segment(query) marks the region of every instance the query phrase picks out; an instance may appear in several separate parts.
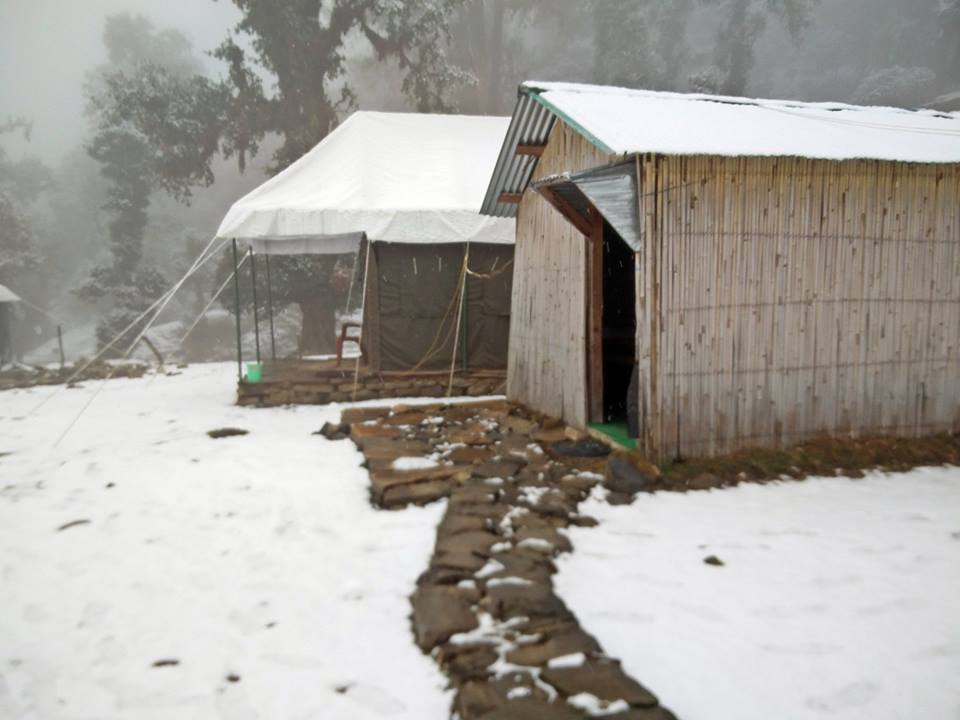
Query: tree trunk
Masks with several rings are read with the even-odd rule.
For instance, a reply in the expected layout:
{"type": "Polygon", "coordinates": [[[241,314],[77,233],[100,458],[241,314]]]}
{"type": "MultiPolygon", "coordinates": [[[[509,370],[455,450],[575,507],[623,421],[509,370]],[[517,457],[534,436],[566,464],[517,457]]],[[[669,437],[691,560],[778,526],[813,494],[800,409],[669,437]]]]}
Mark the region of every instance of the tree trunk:
{"type": "Polygon", "coordinates": [[[493,22],[489,50],[489,65],[484,112],[492,114],[499,105],[501,96],[500,89],[503,70],[503,42],[505,9],[503,0],[493,0],[493,22]]]}
{"type": "Polygon", "coordinates": [[[336,326],[335,303],[332,298],[325,293],[317,297],[302,301],[298,303],[302,313],[302,325],[299,344],[299,351],[301,355],[319,355],[334,354],[336,347],[336,326]]]}

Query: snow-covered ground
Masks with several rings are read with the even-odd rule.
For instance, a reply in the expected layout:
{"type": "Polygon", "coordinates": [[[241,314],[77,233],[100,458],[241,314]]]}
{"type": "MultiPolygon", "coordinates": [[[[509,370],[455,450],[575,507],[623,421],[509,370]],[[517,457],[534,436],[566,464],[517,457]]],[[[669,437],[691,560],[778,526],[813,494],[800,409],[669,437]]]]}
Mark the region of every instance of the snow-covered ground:
{"type": "Polygon", "coordinates": [[[902,475],[871,474],[863,480],[828,478],[683,494],[640,495],[632,506],[612,507],[595,499],[580,508],[601,520],[598,528],[571,529],[575,552],[562,558],[556,584],[561,595],[600,643],[683,720],[823,720],[957,720],[960,716],[960,469],[921,469],[902,475]],[[724,563],[721,567],[702,562],[713,554],[724,563]]]}
{"type": "Polygon", "coordinates": [[[56,720],[70,718],[185,718],[361,720],[384,717],[418,720],[445,717],[450,706],[441,673],[414,645],[410,629],[408,596],[429,558],[443,504],[397,512],[376,511],[367,503],[368,481],[352,442],[332,442],[310,433],[339,415],[339,407],[244,409],[234,406],[235,365],[228,363],[189,367],[178,376],[108,381],[60,444],[55,444],[100,383],[69,390],[47,387],[0,393],[0,718],[56,720]],[[247,429],[249,435],[213,440],[205,432],[226,426],[247,429]]]}

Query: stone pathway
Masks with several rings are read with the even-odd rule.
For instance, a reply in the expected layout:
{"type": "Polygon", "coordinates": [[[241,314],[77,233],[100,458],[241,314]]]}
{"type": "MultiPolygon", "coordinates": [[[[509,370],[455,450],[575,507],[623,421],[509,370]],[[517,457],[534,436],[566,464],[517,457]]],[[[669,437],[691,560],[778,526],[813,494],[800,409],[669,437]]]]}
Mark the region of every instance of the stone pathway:
{"type": "Polygon", "coordinates": [[[350,437],[364,453],[370,473],[372,502],[385,509],[449,498],[446,513],[438,528],[434,554],[411,599],[415,642],[445,670],[456,693],[452,715],[463,720],[573,720],[599,715],[616,720],[669,720],[675,717],[645,688],[625,673],[617,660],[608,657],[553,590],[554,558],[573,549],[562,529],[570,525],[595,525],[595,520],[578,514],[578,505],[604,477],[607,458],[562,456],[556,451],[584,438],[555,420],[534,416],[505,402],[480,403],[346,410],[340,426],[326,426],[322,432],[329,437],[350,437]]]}

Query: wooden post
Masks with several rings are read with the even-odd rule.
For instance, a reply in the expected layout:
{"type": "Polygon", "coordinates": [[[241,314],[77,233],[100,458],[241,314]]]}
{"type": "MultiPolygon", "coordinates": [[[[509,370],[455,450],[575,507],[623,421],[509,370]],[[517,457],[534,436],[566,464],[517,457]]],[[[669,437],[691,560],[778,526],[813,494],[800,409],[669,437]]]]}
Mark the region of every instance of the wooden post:
{"type": "Polygon", "coordinates": [[[270,262],[270,254],[265,255],[266,265],[267,281],[268,303],[268,310],[270,331],[271,347],[271,356],[273,361],[276,361],[275,333],[274,326],[274,316],[272,290],[272,284],[270,262]]]}
{"type": "Polygon", "coordinates": [[[234,271],[235,304],[236,322],[237,361],[238,371],[238,382],[242,382],[243,377],[242,368],[241,322],[240,311],[241,313],[237,253],[237,245],[235,237],[232,241],[232,247],[234,271]]]}
{"type": "Polygon", "coordinates": [[[253,300],[254,327],[255,333],[256,362],[260,363],[261,359],[259,333],[259,320],[257,302],[256,273],[255,264],[255,256],[251,247],[249,253],[251,268],[251,276],[253,300]]]}
{"type": "Polygon", "coordinates": [[[373,250],[370,241],[364,234],[365,248],[366,253],[365,257],[363,282],[361,302],[361,334],[358,342],[361,352],[358,353],[355,364],[353,388],[351,400],[355,401],[358,387],[360,361],[362,354],[362,349],[363,335],[366,330],[364,326],[364,321],[365,317],[364,313],[368,279],[369,273],[370,256],[373,250]]]}
{"type": "MultiPolygon", "coordinates": [[[[462,365],[463,372],[466,372],[468,365],[468,342],[469,334],[467,333],[468,317],[468,294],[469,268],[465,267],[463,284],[462,311],[461,333],[463,334],[462,365]]],[[[466,247],[467,258],[469,255],[469,242],[466,247]]]]}
{"type": "Polygon", "coordinates": [[[603,383],[603,288],[604,269],[603,265],[604,245],[602,216],[594,207],[591,211],[593,230],[588,239],[587,265],[588,269],[587,296],[587,321],[588,383],[588,420],[594,422],[604,422],[603,383]]]}
{"type": "Polygon", "coordinates": [[[65,356],[62,337],[62,329],[60,325],[57,325],[57,336],[59,352],[60,360],[60,366],[61,372],[65,365],[65,356]]]}
{"type": "Polygon", "coordinates": [[[644,452],[654,459],[658,458],[661,448],[658,385],[658,364],[657,359],[659,333],[658,270],[657,184],[657,161],[654,155],[637,156],[638,170],[638,201],[640,215],[643,219],[643,245],[637,256],[636,294],[637,310],[637,348],[639,372],[640,400],[638,407],[641,430],[640,444],[644,452]]]}

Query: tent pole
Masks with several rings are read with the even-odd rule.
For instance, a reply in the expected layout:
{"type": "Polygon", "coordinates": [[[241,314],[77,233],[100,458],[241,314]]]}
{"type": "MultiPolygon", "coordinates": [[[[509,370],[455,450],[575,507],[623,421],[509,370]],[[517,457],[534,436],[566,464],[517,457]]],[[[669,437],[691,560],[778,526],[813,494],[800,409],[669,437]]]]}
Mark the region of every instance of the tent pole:
{"type": "MultiPolygon", "coordinates": [[[[468,364],[468,344],[469,336],[467,332],[468,322],[468,291],[469,269],[467,266],[464,271],[463,292],[462,304],[463,310],[463,320],[461,330],[464,335],[464,339],[462,353],[462,370],[466,373],[468,364]]],[[[469,240],[466,245],[466,251],[467,259],[469,256],[469,240]]]]}
{"type": "Polygon", "coordinates": [[[275,335],[274,326],[274,317],[271,274],[270,261],[270,254],[265,255],[267,280],[268,306],[271,346],[271,356],[273,361],[276,361],[275,335]]]}
{"type": "Polygon", "coordinates": [[[458,304],[458,309],[455,327],[454,344],[452,350],[449,376],[447,392],[447,397],[450,397],[452,393],[452,386],[456,363],[464,304],[464,299],[469,258],[469,242],[466,247],[461,270],[460,287],[461,298],[458,304]]]}
{"type": "Polygon", "coordinates": [[[242,382],[243,377],[242,372],[242,356],[240,314],[240,296],[238,272],[237,251],[237,243],[234,237],[232,243],[234,274],[235,304],[236,326],[237,353],[238,381],[242,382]]]}
{"type": "MultiPolygon", "coordinates": [[[[364,235],[366,253],[364,267],[364,272],[361,301],[361,332],[360,339],[362,340],[364,330],[363,326],[364,318],[364,311],[368,278],[369,261],[372,250],[370,241],[364,235]]],[[[352,400],[355,401],[357,392],[360,361],[362,353],[362,345],[361,350],[357,356],[355,366],[352,400]]]]}
{"type": "Polygon", "coordinates": [[[257,301],[256,273],[255,264],[255,258],[252,247],[249,250],[249,255],[251,267],[251,275],[253,302],[253,308],[255,336],[256,360],[258,364],[261,362],[259,332],[259,325],[257,301]]]}

